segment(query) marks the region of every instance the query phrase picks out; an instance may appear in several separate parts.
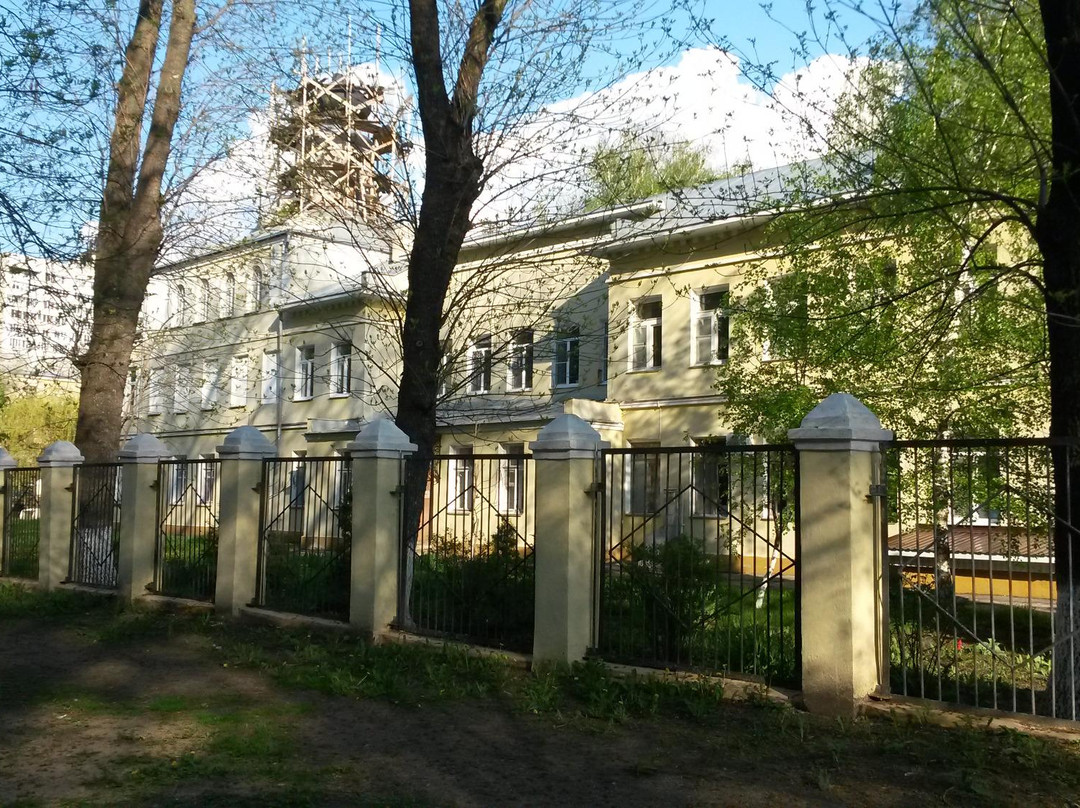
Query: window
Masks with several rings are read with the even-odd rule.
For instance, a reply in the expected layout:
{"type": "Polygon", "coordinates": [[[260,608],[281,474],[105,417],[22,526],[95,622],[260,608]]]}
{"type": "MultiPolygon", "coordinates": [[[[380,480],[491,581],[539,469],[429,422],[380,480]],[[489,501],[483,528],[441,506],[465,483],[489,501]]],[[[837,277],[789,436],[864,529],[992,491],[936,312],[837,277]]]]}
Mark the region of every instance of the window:
{"type": "Polygon", "coordinates": [[[199,483],[199,492],[200,504],[211,504],[214,500],[214,494],[217,477],[217,466],[214,454],[205,454],[201,456],[199,483]]]}
{"type": "Polygon", "coordinates": [[[448,510],[461,512],[471,511],[473,506],[473,493],[474,463],[472,446],[458,446],[450,448],[451,459],[449,460],[448,489],[448,510]]]}
{"type": "Polygon", "coordinates": [[[330,372],[330,392],[335,395],[348,395],[351,391],[351,370],[352,348],[351,342],[336,342],[332,349],[330,372]]]}
{"type": "Polygon", "coordinates": [[[176,283],[174,291],[174,295],[170,314],[173,315],[172,321],[172,325],[184,326],[188,324],[187,318],[188,310],[188,305],[186,289],[183,283],[176,283]]]}
{"type": "Polygon", "coordinates": [[[513,391],[526,390],[532,388],[533,364],[533,333],[531,329],[525,329],[514,334],[510,346],[508,362],[508,374],[507,389],[513,391]]]}
{"type": "Polygon", "coordinates": [[[209,321],[215,318],[217,314],[217,302],[214,297],[214,291],[209,279],[204,278],[199,280],[200,290],[200,301],[202,308],[200,313],[202,321],[209,321]]]}
{"type": "Polygon", "coordinates": [[[306,487],[306,470],[303,452],[293,452],[297,459],[291,463],[291,467],[288,473],[288,486],[287,490],[288,502],[288,530],[296,532],[304,532],[304,512],[306,487]]]}
{"type": "Polygon", "coordinates": [[[236,296],[236,282],[235,275],[230,272],[225,274],[221,296],[219,300],[219,316],[223,318],[233,316],[236,296]]]}
{"type": "Polygon", "coordinates": [[[662,302],[656,299],[639,302],[635,305],[631,319],[631,370],[637,371],[661,368],[662,358],[662,302]]]}
{"type": "Polygon", "coordinates": [[[261,375],[262,385],[262,403],[276,403],[280,397],[280,372],[277,352],[264,352],[262,359],[262,371],[261,375]]]}
{"type": "Polygon", "coordinates": [[[211,410],[217,405],[218,399],[218,379],[220,375],[220,366],[214,362],[207,362],[203,364],[202,381],[200,391],[200,404],[202,410],[211,410]]]}
{"type": "Polygon", "coordinates": [[[792,358],[800,354],[805,343],[808,320],[807,295],[805,281],[802,277],[792,274],[773,278],[767,281],[766,290],[771,316],[768,320],[768,331],[763,343],[762,360],[768,361],[792,358]]]}
{"type": "Polygon", "coordinates": [[[246,406],[249,382],[249,364],[247,355],[233,357],[231,364],[229,407],[241,407],[246,406]]]}
{"type": "Polygon", "coordinates": [[[499,512],[506,514],[520,514],[524,512],[525,487],[525,470],[524,443],[509,443],[501,445],[502,453],[511,456],[499,461],[499,512]]]}
{"type": "Polygon", "coordinates": [[[187,411],[191,397],[191,379],[192,375],[191,368],[183,365],[178,365],[175,370],[173,394],[173,413],[182,413],[187,411]]]}
{"type": "Polygon", "coordinates": [[[300,400],[306,400],[313,398],[315,369],[314,358],[314,346],[302,346],[297,349],[297,381],[293,399],[300,400]]]}
{"type": "Polygon", "coordinates": [[[727,443],[727,437],[710,437],[694,439],[695,444],[706,449],[695,453],[692,467],[693,487],[692,514],[696,516],[710,516],[725,515],[729,512],[731,481],[731,455],[721,451],[707,451],[713,447],[724,447],[727,443]]]}
{"type": "Polygon", "coordinates": [[[557,387],[578,385],[579,381],[580,359],[580,333],[578,327],[574,326],[561,330],[556,338],[555,345],[553,371],[553,384],[557,387]]]}
{"type": "Polygon", "coordinates": [[[728,321],[729,295],[728,290],[706,290],[695,295],[693,301],[691,331],[693,350],[692,363],[699,365],[715,364],[726,361],[728,357],[729,333],[728,321]]]}
{"type": "Polygon", "coordinates": [[[658,444],[651,442],[647,443],[635,443],[633,449],[642,448],[646,450],[629,455],[630,469],[628,499],[628,512],[632,514],[654,514],[659,508],[661,499],[660,494],[660,465],[661,455],[657,452],[647,450],[657,448],[658,444]]]}
{"type": "MultiPolygon", "coordinates": [[[[169,490],[169,501],[174,504],[179,502],[184,498],[188,484],[188,462],[179,462],[169,466],[172,471],[172,475],[169,490]]],[[[180,456],[175,459],[182,461],[186,460],[184,456],[180,456]]]]}
{"type": "Polygon", "coordinates": [[[491,336],[485,336],[475,341],[469,351],[469,384],[468,388],[470,393],[485,393],[490,391],[492,362],[491,336]]]}
{"type": "Polygon", "coordinates": [[[148,390],[149,395],[148,412],[149,415],[156,415],[161,414],[164,410],[166,405],[165,372],[163,368],[152,368],[149,373],[148,390]]]}

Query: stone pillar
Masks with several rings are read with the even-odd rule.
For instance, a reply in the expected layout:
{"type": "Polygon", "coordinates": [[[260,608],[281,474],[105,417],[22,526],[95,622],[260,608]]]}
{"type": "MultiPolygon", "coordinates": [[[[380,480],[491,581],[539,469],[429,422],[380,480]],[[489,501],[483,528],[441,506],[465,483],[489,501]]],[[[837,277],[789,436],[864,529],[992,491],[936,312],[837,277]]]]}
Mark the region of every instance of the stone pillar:
{"type": "Polygon", "coordinates": [[[356,439],[344,448],[351,454],[352,509],[351,587],[349,623],[365,635],[374,636],[387,629],[395,617],[397,606],[401,539],[399,490],[403,460],[418,449],[390,419],[376,418],[363,427],[356,439]]]}
{"type": "Polygon", "coordinates": [[[276,455],[277,449],[256,427],[242,426],[231,432],[217,448],[221,461],[219,482],[220,498],[218,548],[215,606],[218,613],[234,617],[254,599],[256,588],[262,472],[262,460],[276,455]]]}
{"type": "MultiPolygon", "coordinates": [[[[10,504],[5,473],[7,469],[16,467],[17,463],[7,450],[0,446],[0,490],[4,495],[0,503],[0,565],[2,568],[5,551],[6,521],[10,504]]],[[[0,574],[4,571],[1,567],[0,574]]]]}
{"type": "Polygon", "coordinates": [[[563,414],[541,429],[536,440],[530,444],[535,460],[535,620],[533,661],[564,663],[582,660],[590,643],[594,619],[592,590],[595,565],[593,531],[596,453],[608,445],[590,425],[576,415],[563,414]]]}
{"type": "Polygon", "coordinates": [[[803,419],[800,427],[787,433],[799,452],[801,541],[798,560],[801,597],[800,619],[803,693],[808,710],[827,714],[852,715],[859,702],[876,690],[887,672],[880,670],[881,592],[875,523],[876,499],[869,495],[881,442],[892,440],[893,432],[883,429],[878,418],[850,394],[838,393],[828,396],[803,419]]]}
{"type": "Polygon", "coordinates": [[[121,513],[118,558],[118,589],[122,601],[129,602],[145,594],[148,587],[153,584],[156,544],[158,531],[157,516],[158,492],[158,462],[171,456],[171,450],[155,436],[150,434],[136,434],[124,445],[117,458],[123,463],[121,489],[121,513]]]}
{"type": "Polygon", "coordinates": [[[39,533],[39,585],[47,591],[54,590],[67,579],[69,572],[73,510],[74,466],[81,464],[84,458],[74,444],[67,441],[57,441],[46,447],[38,460],[41,483],[39,533]]]}

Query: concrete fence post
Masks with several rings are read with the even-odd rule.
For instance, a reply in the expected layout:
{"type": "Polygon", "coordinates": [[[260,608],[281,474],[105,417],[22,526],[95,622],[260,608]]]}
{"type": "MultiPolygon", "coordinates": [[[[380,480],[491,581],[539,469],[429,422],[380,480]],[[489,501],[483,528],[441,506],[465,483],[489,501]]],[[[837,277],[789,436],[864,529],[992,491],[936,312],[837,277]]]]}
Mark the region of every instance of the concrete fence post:
{"type": "Polygon", "coordinates": [[[417,450],[417,446],[388,418],[376,418],[367,424],[345,449],[351,456],[352,522],[350,624],[366,636],[374,636],[387,629],[395,617],[398,595],[401,533],[399,488],[403,460],[417,450]]]}
{"type": "Polygon", "coordinates": [[[117,459],[122,463],[121,488],[121,513],[118,555],[118,587],[121,601],[130,602],[143,595],[153,582],[155,574],[154,566],[157,535],[158,462],[171,456],[172,452],[160,439],[150,434],[135,434],[120,451],[117,459]]]}
{"type": "Polygon", "coordinates": [[[593,623],[593,528],[596,456],[598,451],[608,445],[589,424],[576,415],[563,414],[541,429],[536,440],[530,444],[535,460],[535,617],[533,661],[565,663],[581,660],[589,647],[593,623]]]}
{"type": "Polygon", "coordinates": [[[215,606],[218,613],[236,617],[255,597],[256,589],[262,471],[263,460],[276,455],[277,449],[256,427],[242,426],[229,433],[217,450],[221,459],[219,480],[220,496],[217,571],[215,606]]]}
{"type": "Polygon", "coordinates": [[[6,521],[9,509],[9,496],[6,486],[6,469],[17,467],[17,462],[6,449],[0,447],[0,492],[4,493],[0,501],[0,567],[4,558],[7,529],[6,521]]]}
{"type": "Polygon", "coordinates": [[[846,393],[836,393],[819,403],[789,435],[799,453],[801,540],[798,559],[801,591],[802,683],[806,707],[814,712],[852,716],[860,702],[880,686],[881,603],[875,518],[876,501],[870,491],[881,442],[892,440],[893,432],[883,429],[878,418],[858,400],[846,393]]]}
{"type": "Polygon", "coordinates": [[[84,458],[73,443],[66,441],[56,441],[46,447],[38,459],[41,483],[39,533],[39,585],[47,591],[55,590],[67,579],[69,572],[71,537],[73,516],[74,467],[81,464],[84,458]]]}

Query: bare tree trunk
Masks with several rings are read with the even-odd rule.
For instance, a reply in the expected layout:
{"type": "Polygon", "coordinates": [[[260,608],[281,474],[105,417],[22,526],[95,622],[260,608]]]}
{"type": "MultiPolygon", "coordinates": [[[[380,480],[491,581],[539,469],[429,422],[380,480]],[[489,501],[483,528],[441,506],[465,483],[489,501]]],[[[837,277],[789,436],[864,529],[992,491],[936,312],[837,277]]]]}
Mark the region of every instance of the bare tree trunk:
{"type": "MultiPolygon", "coordinates": [[[[473,18],[452,95],[445,88],[437,0],[410,0],[411,54],[416,77],[420,117],[424,135],[426,170],[418,224],[408,265],[409,287],[402,333],[403,361],[396,416],[398,425],[419,448],[405,467],[402,558],[408,562],[414,549],[423,506],[423,497],[436,438],[436,409],[439,369],[443,351],[440,336],[446,295],[470,221],[470,211],[481,190],[483,166],[473,149],[473,130],[479,85],[496,29],[501,20],[506,0],[482,0],[473,18]]],[[[406,573],[400,599],[399,622],[409,624],[407,609],[412,577],[406,573]]]]}
{"type": "MultiPolygon", "coordinates": [[[[1052,136],[1051,169],[1035,232],[1044,261],[1045,296],[1050,363],[1051,437],[1080,438],[1080,5],[1072,0],[1039,0],[1047,53],[1052,136]]],[[[1064,638],[1071,631],[1080,607],[1075,603],[1080,585],[1080,451],[1059,448],[1054,450],[1055,494],[1054,550],[1058,595],[1057,633],[1064,638]]],[[[1074,638],[1056,645],[1053,662],[1057,716],[1072,718],[1080,714],[1079,642],[1074,638]]]]}
{"type": "Polygon", "coordinates": [[[75,442],[90,463],[115,460],[121,434],[124,390],[139,316],[151,271],[162,243],[161,206],[162,181],[180,108],[181,90],[195,28],[195,0],[173,0],[169,36],[145,145],[141,141],[149,86],[160,34],[163,0],[142,0],[118,89],[116,116],[110,142],[109,162],[99,221],[99,230],[94,271],[93,322],[88,350],[80,359],[82,378],[75,442]]]}

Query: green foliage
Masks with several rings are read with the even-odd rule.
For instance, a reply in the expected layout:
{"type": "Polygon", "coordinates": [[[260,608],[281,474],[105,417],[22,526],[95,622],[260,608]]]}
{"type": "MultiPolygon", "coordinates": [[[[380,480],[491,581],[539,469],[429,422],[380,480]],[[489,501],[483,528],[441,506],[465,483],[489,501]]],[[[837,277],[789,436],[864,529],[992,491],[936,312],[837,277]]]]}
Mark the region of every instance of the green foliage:
{"type": "Polygon", "coordinates": [[[0,444],[12,454],[21,466],[33,466],[44,447],[56,440],[73,440],[78,408],[78,397],[67,395],[26,395],[17,397],[5,396],[0,409],[0,444]]]}
{"type": "Polygon", "coordinates": [[[535,591],[534,561],[531,548],[519,548],[520,536],[512,524],[504,518],[490,537],[474,541],[472,537],[460,538],[449,535],[438,538],[429,551],[418,556],[415,561],[410,601],[410,616],[422,628],[470,638],[512,650],[530,651],[533,637],[535,591]]]}
{"type": "Polygon", "coordinates": [[[262,606],[272,610],[347,620],[349,612],[351,564],[349,545],[337,540],[338,548],[322,550],[302,547],[300,533],[285,531],[271,531],[264,539],[262,606]]]}
{"type": "Polygon", "coordinates": [[[590,192],[585,203],[586,211],[628,203],[664,192],[704,184],[718,178],[707,166],[707,154],[684,143],[668,147],[653,142],[641,133],[626,130],[617,142],[600,145],[589,162],[587,183],[590,192]]]}
{"type": "Polygon", "coordinates": [[[1044,299],[1040,288],[1042,258],[1032,236],[1049,144],[1049,112],[1038,8],[1028,0],[991,7],[950,0],[932,0],[872,42],[871,59],[853,80],[825,136],[831,149],[821,170],[808,168],[801,191],[787,201],[801,211],[779,217],[765,235],[782,254],[752,268],[733,308],[730,361],[719,370],[718,388],[727,398],[735,430],[780,437],[826,395],[842,390],[856,395],[902,436],[1032,434],[1044,431],[1049,409],[1044,299]],[[810,188],[817,205],[804,205],[810,188]]]}
{"type": "Polygon", "coordinates": [[[601,653],[615,661],[640,662],[760,675],[778,682],[796,680],[794,593],[782,587],[771,589],[759,609],[756,584],[744,581],[740,570],[730,567],[730,558],[707,554],[696,540],[682,536],[664,542],[634,545],[627,560],[605,578],[601,596],[601,653]]]}

